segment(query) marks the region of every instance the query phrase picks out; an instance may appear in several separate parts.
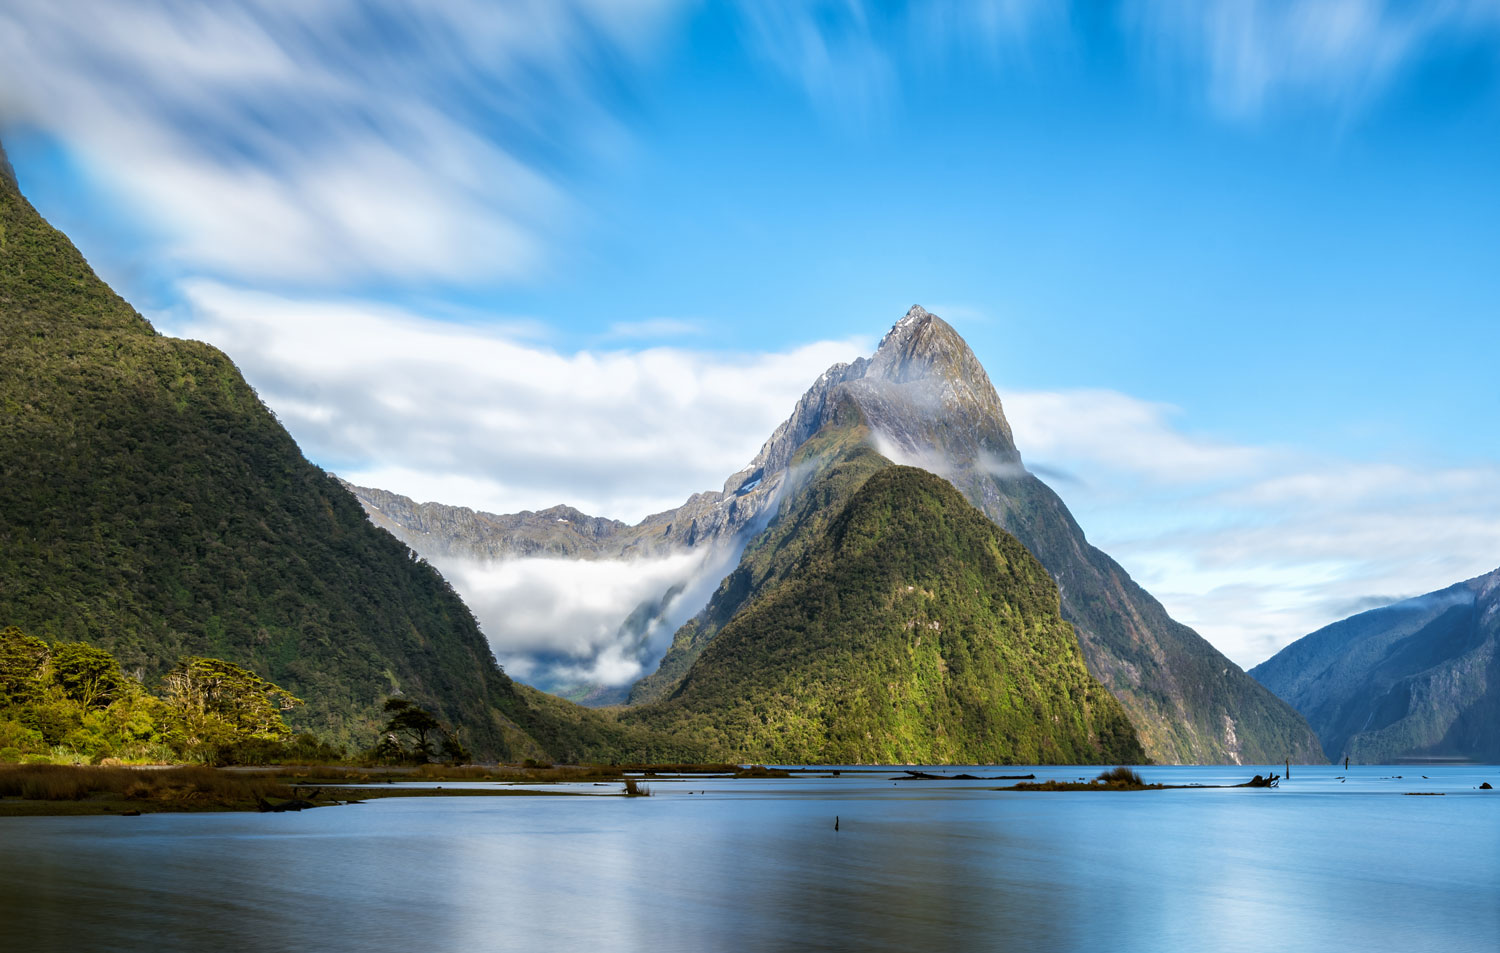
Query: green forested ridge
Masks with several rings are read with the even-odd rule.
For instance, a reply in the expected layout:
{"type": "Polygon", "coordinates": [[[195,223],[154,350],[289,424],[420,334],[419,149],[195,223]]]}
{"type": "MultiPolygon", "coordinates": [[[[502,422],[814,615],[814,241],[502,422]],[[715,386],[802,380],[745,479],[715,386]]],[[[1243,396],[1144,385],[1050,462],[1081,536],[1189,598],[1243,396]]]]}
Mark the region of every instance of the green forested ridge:
{"type": "Polygon", "coordinates": [[[870,475],[891,463],[869,447],[869,433],[851,402],[830,412],[830,423],[800,448],[793,462],[794,473],[775,517],[746,547],[736,568],[720,583],[705,609],[675,632],[673,643],[655,671],[632,686],[630,704],[639,704],[663,698],[675,690],[701,651],[739,611],[798,567],[800,557],[826,533],[829,525],[845,503],[870,475]]]}
{"type": "MultiPolygon", "coordinates": [[[[886,464],[867,449],[843,450],[815,481],[811,492],[846,498],[821,532],[800,536],[801,551],[769,587],[746,603],[704,647],[672,696],[621,712],[620,719],[698,742],[723,757],[784,762],[1024,763],[1140,761],[1144,754],[1120,705],[1086,670],[1072,629],[1059,615],[1057,588],[1036,559],[939,478],[923,470],[886,464]]],[[[785,547],[799,534],[788,532],[779,541],[785,547]]]]}
{"type": "Polygon", "coordinates": [[[522,694],[498,668],[470,613],[441,577],[387,533],[369,524],[356,500],[333,478],[310,464],[225,355],[206,344],[163,337],[97,277],[71,242],[42,219],[7,178],[0,176],[0,619],[50,640],[87,642],[111,650],[128,671],[152,682],[182,655],[221,657],[263,674],[308,701],[293,714],[294,726],[340,744],[367,747],[384,722],[381,701],[399,690],[455,725],[476,755],[605,756],[624,730],[603,717],[570,713],[522,694]]]}

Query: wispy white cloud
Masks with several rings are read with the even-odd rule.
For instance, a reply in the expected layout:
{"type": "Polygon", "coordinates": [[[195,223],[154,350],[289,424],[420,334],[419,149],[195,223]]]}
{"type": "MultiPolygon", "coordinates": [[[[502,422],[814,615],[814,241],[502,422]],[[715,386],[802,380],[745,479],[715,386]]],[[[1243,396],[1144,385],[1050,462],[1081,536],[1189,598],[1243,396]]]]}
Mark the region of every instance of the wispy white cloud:
{"type": "MultiPolygon", "coordinates": [[[[629,82],[692,5],[682,0],[522,0],[507,3],[328,0],[290,4],[267,0],[225,0],[215,3],[14,0],[0,8],[0,126],[35,126],[56,136],[104,193],[128,207],[161,242],[160,255],[186,273],[266,284],[348,289],[364,283],[496,285],[544,272],[560,236],[574,234],[588,214],[572,196],[576,170],[628,140],[610,92],[629,82]]],[[[1500,36],[1500,1],[1454,0],[1423,4],[1352,0],[1299,3],[1282,0],[1131,0],[1121,17],[1135,47],[1175,79],[1200,89],[1222,114],[1250,118],[1282,101],[1309,101],[1343,110],[1357,110],[1443,39],[1500,36]]],[[[796,84],[828,117],[860,126],[883,118],[915,71],[933,69],[966,51],[1009,65],[1073,37],[1071,4],[1040,0],[958,0],[942,3],[876,4],[855,0],[747,0],[736,7],[745,45],[771,72],[796,84]]]]}
{"type": "Polygon", "coordinates": [[[910,34],[925,55],[950,56],[956,49],[993,64],[1030,61],[1040,40],[1053,41],[1065,32],[1071,16],[1070,4],[1053,0],[956,0],[942,3],[914,3],[909,6],[910,34]]]}
{"type": "Polygon", "coordinates": [[[854,0],[742,0],[740,5],[746,45],[777,72],[798,85],[823,114],[843,124],[861,127],[881,119],[898,98],[904,71],[912,64],[945,57],[955,50],[968,51],[992,62],[1010,55],[1024,59],[1040,25],[1066,21],[1066,5],[1041,0],[956,0],[952,2],[880,4],[854,0]]]}
{"type": "Polygon", "coordinates": [[[1095,544],[1118,560],[1181,621],[1193,627],[1241,665],[1249,668],[1294,639],[1373,604],[1440,588],[1500,566],[1500,469],[1492,465],[1442,466],[1416,461],[1356,461],[1283,448],[1241,445],[1194,434],[1181,427],[1174,409],[1107,390],[1005,394],[1005,406],[1024,456],[1035,469],[1059,468],[1079,479],[1055,485],[1095,544]]]}
{"type": "Polygon", "coordinates": [[[747,44],[772,67],[799,85],[820,109],[842,121],[859,125],[883,113],[896,91],[897,74],[888,48],[873,32],[872,14],[860,0],[748,0],[740,4],[747,44]]]}
{"type": "Polygon", "coordinates": [[[703,334],[704,327],[698,322],[679,319],[658,317],[637,321],[611,323],[607,337],[618,339],[663,339],[703,334]]]}
{"type": "Polygon", "coordinates": [[[311,458],[333,466],[354,483],[381,487],[415,497],[502,513],[566,503],[595,514],[630,520],[680,504],[693,491],[715,488],[747,462],[816,376],[831,364],[867,351],[869,341],[819,341],[783,353],[723,354],[664,347],[563,352],[487,328],[455,324],[371,303],[293,300],[207,282],[188,282],[186,316],[158,316],[172,332],[210,342],[229,353],[311,458]]]}
{"type": "Polygon", "coordinates": [[[1246,447],[1189,435],[1172,423],[1181,410],[1170,405],[1148,402],[1109,390],[1073,390],[1012,393],[1005,398],[1007,417],[1027,429],[1022,449],[1028,457],[1043,461],[1066,460],[1081,471],[1106,471],[1129,476],[1132,483],[1181,486],[1265,471],[1274,463],[1277,454],[1264,448],[1246,447]]]}
{"type": "Polygon", "coordinates": [[[531,274],[545,262],[548,240],[577,213],[550,168],[549,153],[582,149],[613,121],[596,96],[601,65],[643,55],[672,4],[664,0],[555,0],[495,5],[471,0],[434,4],[340,0],[292,4],[255,0],[202,3],[18,0],[0,11],[0,123],[41,127],[66,142],[80,164],[164,233],[167,254],[186,270],[237,278],[327,285],[364,280],[500,282],[531,274]]]}
{"type": "Polygon", "coordinates": [[[1218,3],[1195,0],[1135,0],[1125,6],[1124,20],[1154,64],[1174,83],[1181,82],[1203,89],[1206,100],[1218,113],[1238,119],[1254,118],[1276,105],[1311,103],[1347,114],[1357,113],[1387,89],[1403,70],[1409,68],[1439,41],[1487,36],[1491,43],[1500,36],[1500,4],[1492,0],[1442,0],[1423,4],[1386,0],[1224,0],[1218,3]]]}

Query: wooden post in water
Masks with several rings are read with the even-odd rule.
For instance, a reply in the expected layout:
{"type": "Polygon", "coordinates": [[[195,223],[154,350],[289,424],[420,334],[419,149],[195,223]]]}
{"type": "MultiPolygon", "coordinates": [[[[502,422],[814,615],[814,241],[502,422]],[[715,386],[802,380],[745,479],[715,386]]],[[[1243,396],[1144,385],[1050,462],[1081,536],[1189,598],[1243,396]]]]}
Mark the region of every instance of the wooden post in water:
{"type": "Polygon", "coordinates": [[[1289,756],[1286,760],[1286,769],[1285,778],[1290,779],[1290,763],[1289,756]]]}

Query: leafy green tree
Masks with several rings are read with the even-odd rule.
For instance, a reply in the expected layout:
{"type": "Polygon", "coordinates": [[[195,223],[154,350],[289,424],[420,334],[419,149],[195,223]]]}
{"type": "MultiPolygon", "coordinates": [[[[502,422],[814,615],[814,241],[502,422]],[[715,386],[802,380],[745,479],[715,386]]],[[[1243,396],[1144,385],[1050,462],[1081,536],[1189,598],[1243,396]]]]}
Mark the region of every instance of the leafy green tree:
{"type": "Polygon", "coordinates": [[[45,641],[25,633],[16,626],[9,626],[0,631],[0,709],[35,702],[41,695],[44,688],[43,671],[49,656],[49,648],[45,641]]]}
{"type": "Polygon", "coordinates": [[[459,764],[472,762],[472,755],[468,748],[462,744],[454,734],[445,731],[441,745],[443,755],[450,763],[459,764]]]}
{"type": "Polygon", "coordinates": [[[281,714],[301,704],[300,700],[284,689],[233,663],[214,658],[190,656],[182,659],[164,678],[167,705],[181,721],[187,745],[191,748],[207,745],[223,745],[251,739],[282,740],[292,735],[281,714]]]}
{"type": "Polygon", "coordinates": [[[126,679],[115,657],[107,651],[82,642],[61,642],[52,647],[50,662],[53,680],[66,696],[88,710],[105,708],[121,697],[126,687],[126,679]]]}
{"type": "Polygon", "coordinates": [[[239,666],[214,658],[184,657],[167,677],[168,702],[152,695],[135,679],[125,675],[113,654],[84,642],[60,642],[52,645],[13,626],[0,630],[0,763],[26,760],[83,763],[113,758],[129,761],[211,760],[221,763],[261,763],[291,759],[327,762],[341,760],[344,752],[309,734],[293,739],[281,715],[300,701],[280,687],[239,666]]]}
{"type": "Polygon", "coordinates": [[[377,745],[377,755],[393,760],[413,760],[425,763],[433,759],[433,742],[437,741],[444,757],[453,762],[468,761],[471,755],[448,727],[428,711],[401,697],[391,697],[384,705],[385,712],[391,716],[382,731],[383,737],[377,745]]]}

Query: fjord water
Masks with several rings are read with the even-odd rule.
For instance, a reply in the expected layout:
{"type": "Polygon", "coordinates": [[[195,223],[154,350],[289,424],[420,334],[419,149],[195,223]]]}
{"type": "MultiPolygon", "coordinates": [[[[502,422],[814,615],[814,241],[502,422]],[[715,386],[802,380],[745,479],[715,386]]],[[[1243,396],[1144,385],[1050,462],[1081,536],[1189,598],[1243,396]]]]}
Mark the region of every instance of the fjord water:
{"type": "MultiPolygon", "coordinates": [[[[998,781],[895,781],[899,769],[760,780],[652,780],[652,798],[540,797],[391,799],[293,814],[212,814],[0,819],[0,934],[10,950],[285,950],[334,951],[495,950],[678,951],[835,950],[1494,951],[1500,934],[1500,791],[1477,791],[1480,782],[1500,783],[1500,767],[1357,767],[1349,771],[1293,766],[1293,777],[1277,789],[1030,793],[994,791],[998,781]]],[[[1268,768],[1145,768],[1146,781],[1234,784],[1268,768]]],[[[1029,773],[1066,781],[1094,775],[1096,768],[972,769],[978,775],[1029,773]]],[[[578,794],[615,793],[620,786],[578,785],[578,794]]]]}

